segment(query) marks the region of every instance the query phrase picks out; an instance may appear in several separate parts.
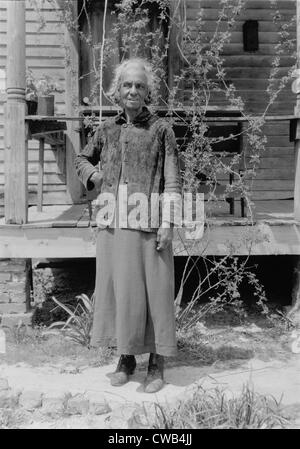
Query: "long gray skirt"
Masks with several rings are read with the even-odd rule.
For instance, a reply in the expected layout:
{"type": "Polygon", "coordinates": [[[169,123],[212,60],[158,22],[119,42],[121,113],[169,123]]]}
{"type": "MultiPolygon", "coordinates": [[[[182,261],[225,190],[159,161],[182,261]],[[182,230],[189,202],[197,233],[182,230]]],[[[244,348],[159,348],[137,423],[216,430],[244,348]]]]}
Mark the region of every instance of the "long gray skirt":
{"type": "Polygon", "coordinates": [[[138,354],[150,352],[156,353],[166,356],[176,355],[177,349],[175,331],[174,296],[174,264],[172,246],[162,251],[156,251],[156,233],[125,229],[111,229],[107,228],[99,230],[97,238],[96,286],[95,291],[95,304],[91,342],[91,346],[116,346],[119,354],[138,354]]]}

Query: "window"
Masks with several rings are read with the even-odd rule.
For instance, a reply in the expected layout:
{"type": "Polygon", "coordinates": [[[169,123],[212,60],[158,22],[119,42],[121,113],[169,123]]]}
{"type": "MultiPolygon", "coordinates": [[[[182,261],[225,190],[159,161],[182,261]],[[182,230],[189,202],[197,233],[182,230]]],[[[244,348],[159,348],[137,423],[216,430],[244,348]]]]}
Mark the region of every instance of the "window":
{"type": "Polygon", "coordinates": [[[243,35],[244,51],[252,52],[254,51],[258,51],[259,47],[258,32],[258,21],[254,20],[248,20],[244,23],[243,28],[243,35]]]}

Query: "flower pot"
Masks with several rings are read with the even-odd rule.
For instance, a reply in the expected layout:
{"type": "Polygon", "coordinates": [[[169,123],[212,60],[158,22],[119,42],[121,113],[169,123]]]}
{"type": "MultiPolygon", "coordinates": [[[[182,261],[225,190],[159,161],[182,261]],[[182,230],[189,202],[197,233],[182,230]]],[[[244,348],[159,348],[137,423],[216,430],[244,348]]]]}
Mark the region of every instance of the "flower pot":
{"type": "Polygon", "coordinates": [[[27,110],[27,115],[35,115],[36,113],[38,104],[37,101],[33,100],[26,100],[27,110]]]}
{"type": "Polygon", "coordinates": [[[47,96],[40,96],[38,97],[38,101],[37,114],[43,116],[53,116],[54,114],[54,104],[55,96],[53,95],[49,95],[47,96]]]}

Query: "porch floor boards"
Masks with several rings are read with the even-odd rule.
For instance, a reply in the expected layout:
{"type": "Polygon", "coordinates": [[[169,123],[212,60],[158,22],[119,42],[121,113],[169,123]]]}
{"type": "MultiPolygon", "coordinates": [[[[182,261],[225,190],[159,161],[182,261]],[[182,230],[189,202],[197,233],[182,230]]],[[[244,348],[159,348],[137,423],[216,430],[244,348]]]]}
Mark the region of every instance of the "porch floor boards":
{"type": "MultiPolygon", "coordinates": [[[[224,202],[205,204],[206,225],[202,240],[188,239],[184,229],[179,229],[175,231],[173,246],[174,255],[179,256],[218,255],[222,256],[230,253],[236,255],[300,255],[300,222],[295,221],[293,215],[293,199],[276,201],[258,201],[254,203],[252,215],[244,218],[240,216],[239,202],[236,202],[235,216],[229,215],[229,204],[224,202]]],[[[4,218],[0,222],[0,258],[76,258],[95,257],[95,235],[92,226],[95,230],[95,220],[90,222],[87,203],[86,204],[45,206],[42,212],[38,212],[35,206],[29,208],[28,223],[24,225],[9,225],[4,223],[4,218]]]]}
{"type": "MultiPolygon", "coordinates": [[[[231,225],[242,226],[262,221],[271,225],[288,223],[287,224],[298,223],[294,220],[293,211],[293,200],[280,200],[270,201],[256,201],[251,207],[251,213],[247,208],[247,217],[241,217],[239,205],[237,202],[235,215],[229,215],[229,205],[222,201],[217,202],[205,203],[205,212],[208,223],[216,225],[231,225]]],[[[96,226],[94,215],[90,221],[87,203],[83,204],[44,206],[42,211],[38,212],[36,206],[30,207],[28,211],[28,223],[20,226],[23,228],[68,228],[81,227],[96,226]]],[[[0,229],[4,227],[15,227],[19,225],[6,225],[3,217],[0,221],[0,229]]]]}

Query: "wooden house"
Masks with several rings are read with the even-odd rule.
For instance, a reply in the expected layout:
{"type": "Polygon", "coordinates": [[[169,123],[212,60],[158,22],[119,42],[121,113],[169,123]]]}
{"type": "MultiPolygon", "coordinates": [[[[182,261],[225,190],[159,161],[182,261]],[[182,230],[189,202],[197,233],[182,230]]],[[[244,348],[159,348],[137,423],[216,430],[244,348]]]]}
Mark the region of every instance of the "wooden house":
{"type": "MultiPolygon", "coordinates": [[[[81,146],[79,128],[82,121],[80,117],[86,108],[82,99],[88,95],[92,85],[81,80],[82,70],[91,64],[89,53],[76,32],[68,29],[60,19],[59,8],[64,8],[64,1],[57,0],[57,9],[52,2],[38,1],[46,25],[40,30],[39,13],[28,0],[0,1],[0,88],[0,207],[2,218],[0,224],[0,258],[59,258],[96,257],[85,193],[76,176],[73,161],[81,146]],[[25,70],[28,66],[37,76],[47,73],[56,78],[64,87],[64,92],[55,96],[55,117],[26,117],[25,98],[25,70]],[[68,48],[69,63],[66,65],[64,46],[68,48]]],[[[249,217],[241,217],[237,207],[234,215],[224,212],[211,218],[209,236],[189,247],[192,254],[222,255],[227,253],[229,244],[240,239],[242,244],[236,246],[234,254],[249,255],[249,247],[243,239],[247,233],[262,237],[251,241],[251,255],[300,255],[300,185],[299,181],[300,159],[298,147],[300,87],[294,82],[294,94],[289,81],[268,112],[264,129],[267,139],[266,149],[263,153],[257,175],[252,185],[252,198],[256,206],[254,219],[250,222],[249,217]]],[[[233,82],[245,102],[246,110],[254,116],[263,113],[267,99],[266,87],[279,38],[279,26],[297,19],[290,27],[291,34],[296,40],[299,54],[299,32],[300,2],[293,0],[276,1],[279,17],[274,21],[274,9],[271,1],[247,0],[232,29],[230,42],[224,46],[225,67],[228,79],[233,82]],[[253,32],[257,41],[252,49],[245,43],[248,21],[254,22],[253,32]]],[[[182,15],[189,26],[193,26],[201,8],[203,20],[203,33],[209,39],[214,31],[220,8],[220,0],[170,0],[170,15],[182,15]]],[[[170,23],[171,36],[168,57],[168,84],[172,84],[180,58],[176,44],[176,28],[170,23]]],[[[93,0],[90,15],[94,38],[101,36],[104,0],[93,0]]],[[[285,73],[294,62],[292,56],[286,52],[280,59],[279,73],[285,73]]],[[[243,122],[244,118],[216,113],[212,120],[243,122]]],[[[174,254],[185,255],[186,251],[178,239],[174,244],[174,254]]],[[[74,18],[82,6],[82,0],[72,1],[74,18]]],[[[216,111],[224,109],[221,97],[214,100],[216,111]]],[[[113,19],[109,9],[114,2],[108,1],[107,29],[113,19]]],[[[104,72],[104,88],[109,84],[111,74],[104,72]]],[[[188,104],[189,93],[188,86],[183,86],[184,98],[188,104]]],[[[118,52],[114,52],[112,62],[118,63],[118,52]]],[[[104,102],[103,113],[112,113],[104,102]]],[[[86,25],[83,21],[79,25],[83,31],[86,25]]]]}

